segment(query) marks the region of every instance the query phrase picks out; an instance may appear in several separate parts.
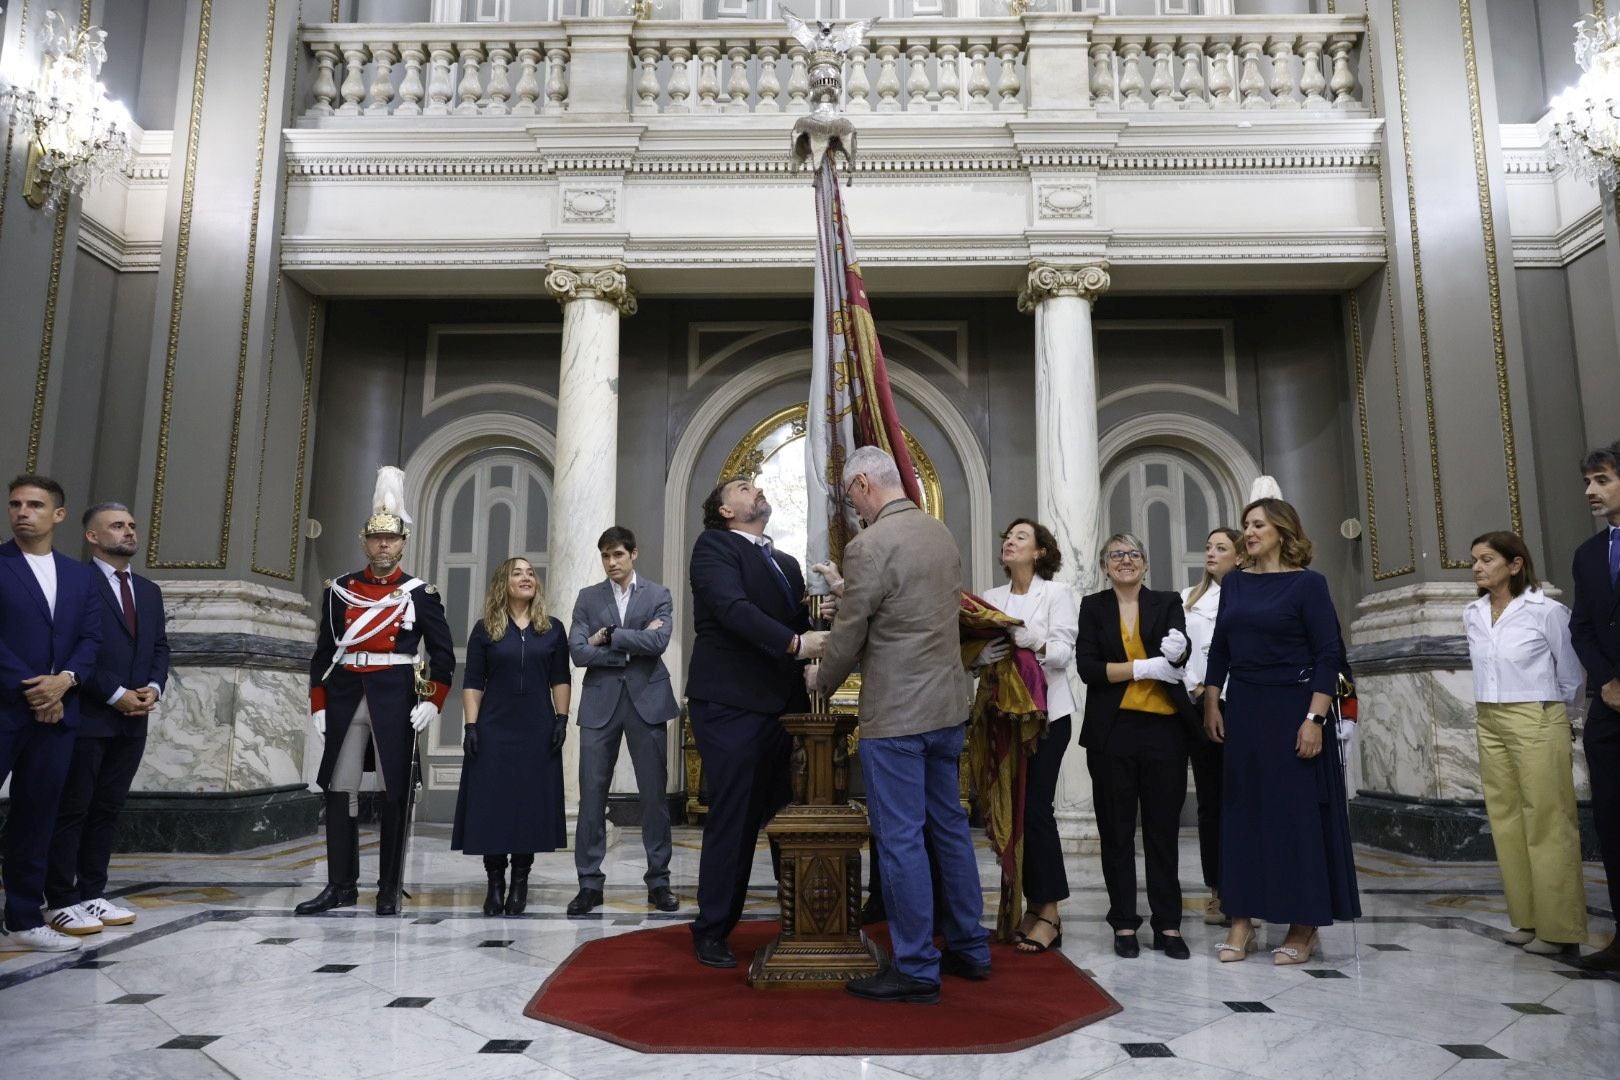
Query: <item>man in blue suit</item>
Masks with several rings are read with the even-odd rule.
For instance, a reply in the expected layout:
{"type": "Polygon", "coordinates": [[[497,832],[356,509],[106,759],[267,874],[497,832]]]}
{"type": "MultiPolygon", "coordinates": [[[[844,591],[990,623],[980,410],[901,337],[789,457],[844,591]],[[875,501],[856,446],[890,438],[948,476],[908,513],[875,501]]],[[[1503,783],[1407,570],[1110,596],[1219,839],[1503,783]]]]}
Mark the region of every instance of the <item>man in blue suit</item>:
{"type": "Polygon", "coordinates": [[[703,506],[704,529],[696,541],[690,563],[695,638],[686,687],[692,724],[709,790],[697,887],[699,915],[691,926],[698,961],[715,968],[737,966],[727,939],[742,914],[759,827],[791,800],[789,771],[790,739],[778,721],[782,714],[809,708],[800,661],[820,657],[827,632],[810,630],[803,578],[796,558],[774,550],[764,531],[772,510],[767,499],[746,477],[726,479],[712,491],[703,506]]]}
{"type": "Polygon", "coordinates": [[[79,947],[79,940],[46,926],[42,912],[47,859],[60,797],[72,757],[80,708],[79,676],[94,671],[101,641],[101,620],[92,591],[94,580],[88,567],[52,550],[54,528],[67,517],[63,487],[47,477],[28,474],[15,478],[8,487],[8,516],[13,539],[0,546],[0,782],[12,777],[10,807],[0,848],[0,869],[6,893],[0,950],[68,951],[79,947]]]}
{"type": "MultiPolygon", "coordinates": [[[[1607,879],[1611,910],[1620,912],[1620,442],[1588,452],[1581,465],[1590,510],[1606,527],[1578,547],[1573,558],[1574,591],[1570,626],[1571,642],[1586,671],[1590,701],[1583,737],[1591,785],[1593,817],[1607,879]]],[[[1620,971],[1620,937],[1618,933],[1606,948],[1583,959],[1584,967],[1601,971],[1620,971]]]]}
{"type": "Polygon", "coordinates": [[[46,879],[47,923],[57,930],[75,936],[99,933],[105,927],[133,924],[136,914],[108,900],[105,894],[115,826],[144,752],[148,719],[166,687],[169,655],[162,595],[156,584],[128,569],[138,546],[136,523],[126,506],[111,501],[90,507],[81,519],[92,556],[90,563],[102,628],[102,645],[95,669],[84,680],[81,719],[52,841],[46,879]]]}

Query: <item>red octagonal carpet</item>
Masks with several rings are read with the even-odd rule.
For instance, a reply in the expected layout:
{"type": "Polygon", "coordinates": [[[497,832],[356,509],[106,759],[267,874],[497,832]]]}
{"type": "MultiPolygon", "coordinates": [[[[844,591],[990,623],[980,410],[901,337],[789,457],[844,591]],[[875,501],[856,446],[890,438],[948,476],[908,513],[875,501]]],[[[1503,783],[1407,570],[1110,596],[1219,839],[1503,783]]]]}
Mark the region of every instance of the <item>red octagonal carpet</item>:
{"type": "MultiPolygon", "coordinates": [[[[900,1053],[991,1053],[1016,1051],[1056,1037],[1120,1011],[1122,1007],[1059,952],[1019,956],[1011,946],[992,945],[992,976],[982,983],[945,977],[941,1002],[932,1006],[865,1002],[839,990],[753,990],[745,978],[753,953],[777,935],[777,922],[742,922],[729,939],[739,963],[735,970],[708,969],[696,961],[686,923],[634,932],[581,944],[546,981],[525,1009],[525,1015],[646,1052],[858,1055],[900,1053]]],[[[866,928],[888,949],[887,926],[866,928]]]]}

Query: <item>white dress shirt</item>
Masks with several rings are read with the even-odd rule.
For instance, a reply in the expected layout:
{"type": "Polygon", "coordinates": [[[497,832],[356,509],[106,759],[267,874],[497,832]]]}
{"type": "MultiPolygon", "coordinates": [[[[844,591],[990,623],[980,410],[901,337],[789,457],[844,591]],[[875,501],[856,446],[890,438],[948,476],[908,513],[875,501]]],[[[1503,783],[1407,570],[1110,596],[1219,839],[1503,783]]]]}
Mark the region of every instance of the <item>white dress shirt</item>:
{"type": "Polygon", "coordinates": [[[627,625],[626,620],[629,602],[637,581],[637,575],[633,572],[625,587],[622,591],[617,584],[609,580],[610,587],[612,591],[617,609],[619,625],[623,627],[627,625]]]}
{"type": "Polygon", "coordinates": [[[1037,575],[1032,581],[1026,594],[1019,596],[1012,595],[1010,583],[986,591],[982,598],[997,609],[1021,619],[1039,644],[1044,647],[1041,665],[1046,676],[1048,717],[1058,719],[1074,713],[1075,703],[1070,677],[1078,625],[1078,608],[1073,589],[1065,583],[1049,581],[1037,575]]]}
{"type": "Polygon", "coordinates": [[[1465,608],[1463,618],[1473,672],[1475,701],[1488,703],[1563,702],[1572,706],[1577,702],[1585,675],[1571,644],[1569,629],[1570,611],[1564,605],[1546,597],[1540,590],[1531,589],[1512,599],[1493,625],[1491,620],[1489,595],[1480,597],[1465,608]]]}
{"type": "MultiPolygon", "coordinates": [[[[122,594],[117,576],[117,568],[97,557],[92,557],[92,564],[101,571],[106,578],[115,600],[121,612],[123,608],[122,594]]],[[[119,685],[106,703],[113,706],[127,692],[125,687],[119,685]]],[[[134,574],[130,571],[130,597],[134,600],[134,574]]],[[[161,688],[156,682],[151,682],[147,685],[161,696],[161,688]]]]}
{"type": "Polygon", "coordinates": [[[52,551],[40,556],[25,552],[23,554],[45,597],[51,615],[54,620],[57,591],[57,572],[52,551]]]}
{"type": "Polygon", "coordinates": [[[1189,610],[1185,603],[1195,587],[1189,587],[1181,591],[1180,596],[1185,611],[1186,631],[1190,646],[1190,653],[1184,669],[1183,681],[1190,694],[1203,684],[1222,589],[1218,582],[1212,582],[1210,586],[1189,610]]]}

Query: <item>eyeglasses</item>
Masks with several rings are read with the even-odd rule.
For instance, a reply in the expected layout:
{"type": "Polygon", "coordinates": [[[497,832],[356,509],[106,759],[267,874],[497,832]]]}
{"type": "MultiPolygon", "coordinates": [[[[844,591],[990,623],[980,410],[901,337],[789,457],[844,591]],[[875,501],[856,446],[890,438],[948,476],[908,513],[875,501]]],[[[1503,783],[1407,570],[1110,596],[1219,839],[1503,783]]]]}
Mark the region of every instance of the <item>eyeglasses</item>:
{"type": "Polygon", "coordinates": [[[1115,563],[1122,563],[1128,561],[1141,561],[1145,558],[1142,551],[1136,549],[1109,551],[1104,557],[1109,561],[1115,563]]]}
{"type": "Polygon", "coordinates": [[[852,490],[854,483],[866,474],[857,474],[850,479],[843,489],[842,502],[844,507],[852,512],[856,510],[852,497],[852,490]]]}

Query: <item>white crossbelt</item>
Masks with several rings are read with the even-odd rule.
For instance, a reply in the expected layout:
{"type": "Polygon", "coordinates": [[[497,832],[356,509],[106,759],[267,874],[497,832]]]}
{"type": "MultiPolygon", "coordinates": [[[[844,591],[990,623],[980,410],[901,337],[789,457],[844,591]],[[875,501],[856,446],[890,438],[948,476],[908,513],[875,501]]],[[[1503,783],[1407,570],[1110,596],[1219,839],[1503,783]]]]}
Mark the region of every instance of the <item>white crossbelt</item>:
{"type": "Polygon", "coordinates": [[[416,656],[411,654],[362,652],[352,652],[343,654],[341,662],[345,667],[372,667],[406,665],[415,664],[416,656]]]}

